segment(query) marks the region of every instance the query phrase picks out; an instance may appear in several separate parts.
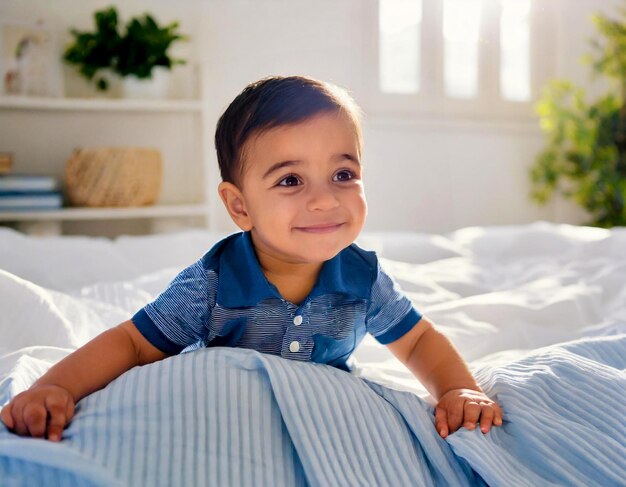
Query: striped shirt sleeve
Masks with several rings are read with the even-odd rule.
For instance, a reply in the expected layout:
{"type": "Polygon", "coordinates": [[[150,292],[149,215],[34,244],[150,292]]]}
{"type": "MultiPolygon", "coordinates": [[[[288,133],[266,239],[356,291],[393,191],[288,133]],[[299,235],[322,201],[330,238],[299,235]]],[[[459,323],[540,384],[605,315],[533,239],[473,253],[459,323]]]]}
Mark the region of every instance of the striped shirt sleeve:
{"type": "Polygon", "coordinates": [[[391,277],[383,271],[379,263],[377,263],[377,274],[372,286],[371,296],[366,315],[366,329],[376,340],[385,345],[391,343],[405,335],[421,319],[422,314],[414,308],[413,304],[391,277]]]}
{"type": "Polygon", "coordinates": [[[180,272],[160,295],[133,316],[132,321],[145,338],[162,351],[171,355],[177,354],[185,348],[204,339],[207,329],[217,285],[217,277],[214,272],[208,272],[205,268],[201,259],[180,272]]]}

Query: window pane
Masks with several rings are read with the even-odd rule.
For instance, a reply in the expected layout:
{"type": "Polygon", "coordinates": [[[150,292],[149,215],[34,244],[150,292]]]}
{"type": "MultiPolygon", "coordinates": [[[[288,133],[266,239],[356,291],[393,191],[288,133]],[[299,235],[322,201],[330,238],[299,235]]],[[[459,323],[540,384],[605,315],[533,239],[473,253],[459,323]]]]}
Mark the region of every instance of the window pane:
{"type": "Polygon", "coordinates": [[[500,87],[503,98],[512,101],[529,101],[531,96],[530,89],[530,37],[529,33],[530,27],[529,22],[530,0],[501,0],[502,12],[500,22],[500,46],[501,51],[500,78],[500,87]]]}
{"type": "Polygon", "coordinates": [[[422,13],[422,0],[380,0],[379,5],[379,75],[381,91],[388,93],[415,93],[419,91],[420,57],[420,28],[422,13]]]}
{"type": "Polygon", "coordinates": [[[444,44],[444,74],[445,90],[447,95],[454,98],[471,98],[476,97],[478,90],[478,73],[480,26],[482,5],[482,0],[444,0],[443,24],[444,44]]]}

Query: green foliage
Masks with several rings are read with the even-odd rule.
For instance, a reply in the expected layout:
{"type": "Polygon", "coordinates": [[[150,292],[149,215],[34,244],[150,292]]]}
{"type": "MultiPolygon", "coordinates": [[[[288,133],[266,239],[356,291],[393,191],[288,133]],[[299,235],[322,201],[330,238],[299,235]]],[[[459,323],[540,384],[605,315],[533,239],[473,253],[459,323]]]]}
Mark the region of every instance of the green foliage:
{"type": "Polygon", "coordinates": [[[94,81],[99,90],[108,90],[108,83],[102,75],[103,71],[108,70],[123,76],[135,76],[142,79],[151,78],[153,67],[160,66],[170,69],[177,64],[185,64],[184,60],[174,59],[168,55],[168,50],[175,41],[187,41],[188,37],[177,32],[179,25],[176,21],[163,27],[159,26],[152,16],[146,14],[142,17],[134,17],[127,24],[124,32],[119,32],[117,9],[110,7],[94,13],[96,28],[95,32],[82,32],[72,28],[73,41],[67,48],[63,56],[67,62],[77,65],[80,73],[89,80],[94,81]]]}
{"type": "Polygon", "coordinates": [[[615,83],[615,87],[607,94],[590,104],[585,101],[585,91],[566,81],[553,81],[547,86],[537,107],[541,127],[546,136],[548,146],[538,156],[531,171],[533,185],[532,198],[540,204],[546,203],[555,191],[575,201],[588,211],[592,218],[590,224],[603,227],[626,226],[626,89],[626,10],[621,12],[623,20],[612,20],[602,15],[596,15],[593,20],[602,37],[591,41],[593,52],[587,59],[596,74],[605,76],[615,83]]]}
{"type": "Polygon", "coordinates": [[[64,59],[70,63],[77,65],[80,73],[89,80],[94,80],[99,90],[106,90],[108,86],[107,81],[98,75],[102,70],[112,68],[116,65],[121,41],[121,37],[118,32],[118,15],[113,7],[94,13],[96,28],[95,32],[82,32],[75,29],[70,30],[75,40],[64,52],[64,59]]]}
{"type": "Polygon", "coordinates": [[[597,15],[593,16],[592,20],[597,30],[601,34],[602,38],[598,39],[591,39],[591,45],[594,52],[585,59],[592,64],[593,70],[597,73],[605,75],[619,83],[620,88],[623,86],[626,79],[626,9],[622,9],[620,12],[621,19],[610,19],[602,15],[597,15]]]}
{"type": "Polygon", "coordinates": [[[147,14],[142,18],[134,18],[128,23],[126,36],[122,40],[120,46],[120,55],[116,70],[123,76],[134,75],[139,78],[150,78],[153,67],[162,66],[171,69],[174,64],[184,64],[183,60],[172,59],[167,55],[167,51],[172,43],[177,40],[185,40],[185,36],[176,33],[179,23],[175,22],[160,28],[152,17],[147,14]]]}

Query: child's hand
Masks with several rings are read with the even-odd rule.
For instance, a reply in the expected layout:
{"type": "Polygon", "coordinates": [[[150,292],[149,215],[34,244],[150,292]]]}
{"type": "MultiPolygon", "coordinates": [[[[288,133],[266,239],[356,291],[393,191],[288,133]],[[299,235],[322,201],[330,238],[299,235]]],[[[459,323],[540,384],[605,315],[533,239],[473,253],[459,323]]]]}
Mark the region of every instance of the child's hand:
{"type": "Polygon", "coordinates": [[[74,400],[71,394],[64,388],[53,385],[34,386],[18,395],[0,411],[0,418],[7,427],[19,435],[40,438],[46,437],[52,441],[60,441],[63,429],[70,421],[74,414],[74,400]]]}
{"type": "Polygon", "coordinates": [[[441,437],[446,438],[449,433],[454,432],[462,426],[470,430],[474,429],[480,418],[480,428],[484,435],[491,429],[492,424],[498,426],[502,425],[502,411],[496,402],[487,397],[484,393],[469,389],[452,389],[441,397],[435,411],[435,426],[441,437]]]}

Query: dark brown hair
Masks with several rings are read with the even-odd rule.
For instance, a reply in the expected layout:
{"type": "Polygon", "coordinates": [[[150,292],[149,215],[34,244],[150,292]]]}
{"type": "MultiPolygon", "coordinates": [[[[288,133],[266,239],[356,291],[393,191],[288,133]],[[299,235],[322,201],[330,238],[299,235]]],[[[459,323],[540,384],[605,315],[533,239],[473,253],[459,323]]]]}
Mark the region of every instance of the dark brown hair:
{"type": "Polygon", "coordinates": [[[342,111],[353,121],[358,140],[359,152],[361,158],[362,137],[360,124],[361,110],[349,94],[343,89],[335,85],[304,76],[270,76],[249,84],[230,104],[218,121],[215,136],[215,144],[222,180],[238,185],[244,168],[244,158],[243,147],[247,140],[275,127],[301,122],[321,113],[342,111]]]}

